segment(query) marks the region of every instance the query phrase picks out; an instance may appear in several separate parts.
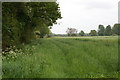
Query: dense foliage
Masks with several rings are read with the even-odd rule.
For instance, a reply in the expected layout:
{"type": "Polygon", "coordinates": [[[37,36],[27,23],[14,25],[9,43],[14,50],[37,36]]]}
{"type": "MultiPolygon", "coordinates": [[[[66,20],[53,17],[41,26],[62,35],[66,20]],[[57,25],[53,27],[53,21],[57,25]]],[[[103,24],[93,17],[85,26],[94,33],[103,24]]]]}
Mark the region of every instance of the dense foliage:
{"type": "Polygon", "coordinates": [[[104,36],[105,34],[105,29],[103,25],[99,25],[98,30],[98,35],[100,36],[104,36]]]}
{"type": "Polygon", "coordinates": [[[112,28],[109,24],[106,28],[102,25],[99,25],[98,30],[98,35],[101,36],[107,36],[116,35],[120,35],[119,30],[120,32],[120,24],[114,24],[114,26],[112,28]]]}
{"type": "Polygon", "coordinates": [[[97,31],[95,30],[91,30],[90,35],[93,36],[97,36],[97,31]]]}
{"type": "Polygon", "coordinates": [[[2,13],[3,19],[2,18],[3,28],[3,43],[2,41],[3,50],[10,47],[11,46],[15,46],[21,43],[27,43],[33,39],[35,38],[35,31],[39,31],[40,33],[40,37],[44,38],[44,35],[49,34],[51,26],[54,24],[56,24],[56,20],[62,17],[61,16],[61,15],[58,3],[54,2],[49,3],[47,2],[33,2],[35,3],[31,2],[5,2],[2,4],[2,8],[3,12],[2,10],[3,15],[2,13]]]}
{"type": "Polygon", "coordinates": [[[108,36],[112,35],[112,30],[110,25],[108,25],[105,30],[105,35],[108,36]]]}
{"type": "Polygon", "coordinates": [[[120,24],[115,24],[113,28],[112,29],[112,33],[116,35],[120,35],[120,24]]]}
{"type": "Polygon", "coordinates": [[[79,34],[80,36],[84,36],[85,34],[83,30],[81,30],[79,34]]]}

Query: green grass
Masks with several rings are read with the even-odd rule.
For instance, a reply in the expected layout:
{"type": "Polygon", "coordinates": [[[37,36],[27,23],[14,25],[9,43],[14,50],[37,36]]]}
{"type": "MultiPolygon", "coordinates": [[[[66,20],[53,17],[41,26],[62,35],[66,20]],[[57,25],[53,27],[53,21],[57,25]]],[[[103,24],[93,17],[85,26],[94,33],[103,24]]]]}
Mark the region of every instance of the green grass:
{"type": "Polygon", "coordinates": [[[74,37],[75,38],[68,37],[70,38],[55,38],[41,39],[34,41],[30,44],[23,47],[23,52],[19,51],[17,53],[13,52],[11,52],[9,56],[5,57],[3,57],[3,78],[117,78],[118,76],[117,68],[118,66],[118,42],[117,37],[82,37],[78,38],[74,37]]]}

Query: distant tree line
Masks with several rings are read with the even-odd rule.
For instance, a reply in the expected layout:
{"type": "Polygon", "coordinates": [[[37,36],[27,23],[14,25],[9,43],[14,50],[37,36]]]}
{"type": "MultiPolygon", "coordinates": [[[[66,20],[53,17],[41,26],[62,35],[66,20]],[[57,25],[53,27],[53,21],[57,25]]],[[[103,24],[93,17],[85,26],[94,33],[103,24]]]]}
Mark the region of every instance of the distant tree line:
{"type": "Polygon", "coordinates": [[[98,31],[94,30],[91,30],[90,33],[86,34],[88,33],[86,33],[82,30],[78,33],[77,34],[78,30],[74,28],[68,28],[66,32],[67,32],[68,36],[110,36],[114,35],[112,36],[116,35],[120,35],[120,24],[114,24],[114,25],[112,28],[110,25],[106,26],[106,29],[103,25],[99,25],[98,27],[98,31]]]}
{"type": "Polygon", "coordinates": [[[52,25],[57,23],[56,20],[61,18],[61,14],[58,3],[54,2],[23,2],[5,2],[3,3],[2,4],[2,49],[4,50],[12,46],[17,46],[22,43],[28,43],[33,39],[35,39],[35,36],[38,35],[39,35],[40,38],[42,38],[50,33],[50,30],[52,25]]]}

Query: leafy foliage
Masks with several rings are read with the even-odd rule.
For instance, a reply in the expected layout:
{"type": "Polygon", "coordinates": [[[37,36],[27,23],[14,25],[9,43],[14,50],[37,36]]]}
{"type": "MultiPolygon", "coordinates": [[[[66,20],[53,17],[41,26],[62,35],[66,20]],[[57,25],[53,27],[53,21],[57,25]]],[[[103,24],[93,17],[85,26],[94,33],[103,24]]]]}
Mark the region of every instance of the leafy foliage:
{"type": "Polygon", "coordinates": [[[120,35],[120,24],[115,24],[112,29],[112,33],[118,35],[120,35]]]}
{"type": "Polygon", "coordinates": [[[84,36],[85,34],[83,30],[81,30],[79,34],[80,36],[84,36]]]}
{"type": "Polygon", "coordinates": [[[104,36],[105,34],[105,29],[103,25],[99,25],[98,30],[98,35],[100,36],[104,36]]]}
{"type": "Polygon", "coordinates": [[[42,37],[47,34],[49,34],[50,30],[50,26],[52,26],[52,25],[57,23],[56,20],[61,18],[61,14],[60,12],[59,5],[55,2],[47,3],[49,2],[33,2],[35,3],[29,2],[4,2],[2,6],[3,6],[2,8],[3,18],[2,23],[3,21],[3,41],[2,46],[3,44],[3,49],[7,49],[6,48],[11,46],[20,44],[21,43],[29,43],[33,38],[34,40],[35,36],[34,32],[37,30],[41,31],[40,32],[40,36],[42,37]]]}
{"type": "Polygon", "coordinates": [[[97,31],[95,30],[91,30],[90,35],[93,36],[97,36],[97,31]]]}
{"type": "Polygon", "coordinates": [[[105,35],[108,36],[112,35],[112,30],[110,25],[108,25],[105,30],[105,35]]]}

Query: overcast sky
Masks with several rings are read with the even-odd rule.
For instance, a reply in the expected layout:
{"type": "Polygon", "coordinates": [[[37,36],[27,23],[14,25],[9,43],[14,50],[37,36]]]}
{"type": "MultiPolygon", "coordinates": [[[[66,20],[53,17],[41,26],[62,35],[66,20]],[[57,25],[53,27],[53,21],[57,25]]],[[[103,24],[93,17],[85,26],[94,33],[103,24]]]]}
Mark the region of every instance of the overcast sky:
{"type": "Polygon", "coordinates": [[[118,4],[119,0],[57,0],[59,3],[60,8],[61,12],[61,14],[63,18],[57,21],[57,22],[61,24],[54,25],[52,29],[51,28],[52,33],[61,34],[65,34],[68,27],[69,28],[74,28],[78,29],[78,32],[82,30],[86,33],[89,33],[91,29],[92,30],[96,30],[98,29],[98,25],[101,24],[105,25],[105,26],[109,25],[113,26],[114,24],[118,22],[118,4]]]}

